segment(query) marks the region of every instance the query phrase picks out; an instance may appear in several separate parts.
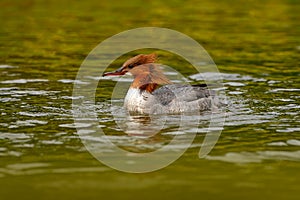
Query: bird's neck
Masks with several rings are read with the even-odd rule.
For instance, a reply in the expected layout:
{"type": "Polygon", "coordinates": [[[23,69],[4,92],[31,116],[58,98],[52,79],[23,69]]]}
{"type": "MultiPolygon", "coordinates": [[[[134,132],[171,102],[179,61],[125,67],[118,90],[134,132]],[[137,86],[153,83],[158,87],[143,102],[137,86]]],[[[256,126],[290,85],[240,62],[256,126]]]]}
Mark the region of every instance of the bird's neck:
{"type": "Polygon", "coordinates": [[[146,91],[150,93],[151,93],[161,85],[170,84],[171,84],[171,81],[164,75],[162,73],[158,75],[153,74],[149,73],[145,73],[135,76],[133,83],[131,84],[131,88],[135,88],[140,90],[142,91],[146,91]]]}

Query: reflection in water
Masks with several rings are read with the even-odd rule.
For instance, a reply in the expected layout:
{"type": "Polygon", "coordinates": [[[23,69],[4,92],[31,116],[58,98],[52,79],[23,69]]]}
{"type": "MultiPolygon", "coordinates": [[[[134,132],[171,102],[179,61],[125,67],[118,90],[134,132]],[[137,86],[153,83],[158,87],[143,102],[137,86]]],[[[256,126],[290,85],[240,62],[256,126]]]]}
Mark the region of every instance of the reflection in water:
{"type": "Polygon", "coordinates": [[[124,111],[125,112],[118,113],[114,112],[113,114],[115,121],[119,127],[122,131],[130,136],[149,137],[156,135],[159,131],[163,129],[166,121],[166,116],[164,115],[143,115],[131,114],[124,111]]]}

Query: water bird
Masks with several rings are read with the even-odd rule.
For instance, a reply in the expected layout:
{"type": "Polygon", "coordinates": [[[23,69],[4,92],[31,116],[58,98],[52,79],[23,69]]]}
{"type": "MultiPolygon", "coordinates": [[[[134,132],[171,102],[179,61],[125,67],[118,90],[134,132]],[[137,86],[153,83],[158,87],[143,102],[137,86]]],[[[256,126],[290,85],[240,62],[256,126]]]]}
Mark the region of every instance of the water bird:
{"type": "Polygon", "coordinates": [[[157,63],[157,55],[154,53],[150,54],[139,54],[129,59],[118,69],[112,72],[107,72],[102,75],[105,76],[120,76],[126,74],[131,74],[134,78],[134,79],[128,91],[124,100],[124,107],[130,112],[145,114],[178,113],[187,112],[195,112],[195,110],[200,111],[213,110],[217,109],[220,105],[219,101],[214,91],[208,89],[207,84],[199,84],[195,85],[185,84],[176,84],[171,82],[164,74],[157,63]]]}

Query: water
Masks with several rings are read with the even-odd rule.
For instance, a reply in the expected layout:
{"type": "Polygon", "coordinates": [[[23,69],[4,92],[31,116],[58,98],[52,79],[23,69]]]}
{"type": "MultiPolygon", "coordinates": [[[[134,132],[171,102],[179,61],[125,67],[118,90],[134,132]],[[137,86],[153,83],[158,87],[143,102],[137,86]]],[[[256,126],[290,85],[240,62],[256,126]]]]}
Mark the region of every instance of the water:
{"type": "MultiPolygon", "coordinates": [[[[151,9],[147,6],[141,7],[139,1],[121,2],[114,4],[102,2],[62,2],[50,1],[47,6],[41,1],[1,2],[0,55],[0,192],[2,199],[45,199],[120,198],[131,199],[137,197],[147,199],[161,198],[246,199],[298,199],[299,184],[300,150],[299,96],[300,86],[299,76],[300,30],[299,18],[300,4],[296,1],[256,1],[227,3],[223,1],[213,2],[209,1],[193,2],[167,1],[151,3],[151,9]],[[145,174],[130,174],[119,172],[100,163],[89,154],[76,133],[76,126],[81,128],[81,134],[87,135],[87,139],[94,142],[101,141],[106,138],[89,136],[89,123],[74,124],[71,107],[73,83],[78,69],[85,56],[101,41],[121,31],[141,26],[157,26],[175,29],[191,36],[204,46],[215,61],[224,78],[224,87],[228,102],[226,109],[226,119],[220,138],[211,153],[205,158],[199,159],[198,154],[206,132],[210,113],[204,113],[198,116],[200,120],[199,131],[189,149],[177,160],[169,166],[161,170],[145,174]]],[[[176,124],[177,116],[169,116],[166,122],[166,128],[152,138],[144,138],[132,131],[127,135],[119,127],[110,111],[111,107],[110,94],[115,84],[114,80],[100,79],[102,87],[97,89],[95,109],[98,115],[100,127],[107,133],[106,137],[124,149],[135,152],[149,152],[163,147],[175,136],[179,135],[184,141],[188,135],[177,130],[176,124]]],[[[201,76],[181,61],[175,60],[168,54],[161,52],[160,58],[190,80],[196,82],[201,81],[201,76]]],[[[150,130],[144,126],[150,120],[139,115],[129,121],[132,128],[147,134],[150,130]]],[[[187,147],[183,145],[170,146],[174,151],[187,147]]],[[[112,107],[118,110],[120,102],[116,102],[112,107]]],[[[121,60],[109,69],[114,69],[121,64],[121,60]]],[[[100,76],[96,75],[90,78],[98,80],[100,76]]]]}

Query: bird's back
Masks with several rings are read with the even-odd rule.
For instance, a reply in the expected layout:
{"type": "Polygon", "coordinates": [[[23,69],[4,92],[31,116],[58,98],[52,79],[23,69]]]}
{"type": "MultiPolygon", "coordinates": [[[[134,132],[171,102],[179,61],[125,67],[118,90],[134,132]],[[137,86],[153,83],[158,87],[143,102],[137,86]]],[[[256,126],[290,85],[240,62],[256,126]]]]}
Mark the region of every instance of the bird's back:
{"type": "Polygon", "coordinates": [[[165,85],[157,89],[152,93],[155,98],[157,103],[161,105],[162,112],[173,112],[171,113],[180,112],[189,112],[197,110],[199,111],[210,110],[215,107],[219,107],[219,103],[215,95],[214,91],[209,90],[205,84],[193,85],[171,84],[169,85],[165,85]]]}

